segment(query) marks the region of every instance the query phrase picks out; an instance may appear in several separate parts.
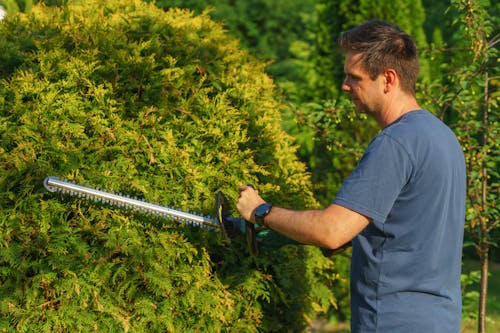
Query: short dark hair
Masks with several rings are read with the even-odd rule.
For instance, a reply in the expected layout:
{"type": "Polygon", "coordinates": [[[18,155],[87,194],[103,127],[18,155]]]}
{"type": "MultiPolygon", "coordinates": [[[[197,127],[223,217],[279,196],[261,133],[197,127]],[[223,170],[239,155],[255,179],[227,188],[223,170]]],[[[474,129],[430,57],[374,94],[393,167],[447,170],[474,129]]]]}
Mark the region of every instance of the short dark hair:
{"type": "Polygon", "coordinates": [[[338,43],[342,52],[357,52],[361,53],[361,60],[364,68],[373,80],[388,68],[394,69],[397,73],[401,83],[402,90],[415,96],[415,87],[419,70],[418,57],[418,53],[416,45],[412,38],[398,27],[388,22],[379,20],[372,20],[346,31],[339,36],[338,43]]]}

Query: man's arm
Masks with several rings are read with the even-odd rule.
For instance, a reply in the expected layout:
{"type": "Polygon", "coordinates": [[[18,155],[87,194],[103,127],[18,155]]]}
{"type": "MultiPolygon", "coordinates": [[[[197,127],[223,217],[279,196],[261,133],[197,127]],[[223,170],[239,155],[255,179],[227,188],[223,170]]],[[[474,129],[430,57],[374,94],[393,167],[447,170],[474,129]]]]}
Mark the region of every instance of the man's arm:
{"type": "MultiPolygon", "coordinates": [[[[280,233],[289,238],[301,243],[332,249],[338,248],[350,241],[370,223],[371,219],[361,214],[336,204],[333,204],[322,210],[311,210],[297,211],[274,206],[271,211],[264,219],[265,225],[271,229],[280,233]]],[[[265,202],[253,188],[243,185],[240,189],[240,197],[236,206],[241,215],[247,220],[255,223],[254,216],[254,212],[256,207],[265,202]]]]}

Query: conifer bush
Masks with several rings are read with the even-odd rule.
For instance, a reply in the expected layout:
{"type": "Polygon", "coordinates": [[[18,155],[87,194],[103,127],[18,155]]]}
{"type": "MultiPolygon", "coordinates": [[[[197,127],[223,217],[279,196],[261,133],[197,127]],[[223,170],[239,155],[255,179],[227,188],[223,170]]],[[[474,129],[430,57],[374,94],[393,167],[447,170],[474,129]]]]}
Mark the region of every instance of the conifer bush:
{"type": "Polygon", "coordinates": [[[264,64],[253,58],[208,17],[177,9],[166,12],[138,0],[73,1],[62,7],[34,6],[31,15],[11,15],[0,24],[0,187],[0,331],[37,332],[215,332],[300,331],[316,315],[337,307],[331,288],[339,279],[332,261],[323,258],[317,248],[292,245],[281,247],[263,243],[259,257],[250,257],[243,242],[225,243],[217,233],[133,213],[71,197],[60,197],[43,189],[43,179],[52,175],[94,187],[127,194],[176,208],[215,215],[215,192],[222,191],[234,204],[240,184],[253,183],[269,201],[293,208],[315,207],[309,176],[297,158],[292,140],[281,128],[281,102],[272,80],[264,74],[264,64]]]}

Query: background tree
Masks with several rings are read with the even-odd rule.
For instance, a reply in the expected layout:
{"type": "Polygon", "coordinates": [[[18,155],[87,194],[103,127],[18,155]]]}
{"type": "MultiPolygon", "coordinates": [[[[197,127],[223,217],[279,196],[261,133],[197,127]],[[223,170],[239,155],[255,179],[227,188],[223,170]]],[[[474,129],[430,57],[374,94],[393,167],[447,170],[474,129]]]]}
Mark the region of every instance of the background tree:
{"type": "Polygon", "coordinates": [[[491,14],[497,11],[488,1],[476,1],[454,0],[450,9],[453,13],[455,32],[453,46],[450,50],[444,49],[444,57],[451,60],[444,66],[446,75],[442,80],[441,89],[436,93],[434,88],[426,93],[433,97],[434,106],[439,109],[441,118],[449,120],[463,147],[466,159],[468,175],[466,239],[473,242],[480,261],[480,280],[478,310],[478,332],[485,333],[486,305],[489,255],[492,247],[497,245],[494,236],[500,224],[499,191],[500,150],[499,101],[500,77],[498,67],[498,56],[500,36],[494,27],[498,27],[498,16],[491,14]]]}

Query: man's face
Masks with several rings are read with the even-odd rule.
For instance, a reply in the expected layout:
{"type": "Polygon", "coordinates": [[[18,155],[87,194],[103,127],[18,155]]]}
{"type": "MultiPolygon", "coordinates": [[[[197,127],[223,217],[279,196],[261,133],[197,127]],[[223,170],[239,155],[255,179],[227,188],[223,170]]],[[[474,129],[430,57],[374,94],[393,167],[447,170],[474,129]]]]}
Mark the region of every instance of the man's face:
{"type": "Polygon", "coordinates": [[[379,75],[376,80],[372,80],[367,72],[363,68],[361,60],[361,53],[348,52],[345,59],[344,70],[346,76],[341,89],[351,94],[351,99],[358,111],[360,112],[369,114],[379,112],[381,109],[381,105],[384,89],[383,76],[379,75]]]}

